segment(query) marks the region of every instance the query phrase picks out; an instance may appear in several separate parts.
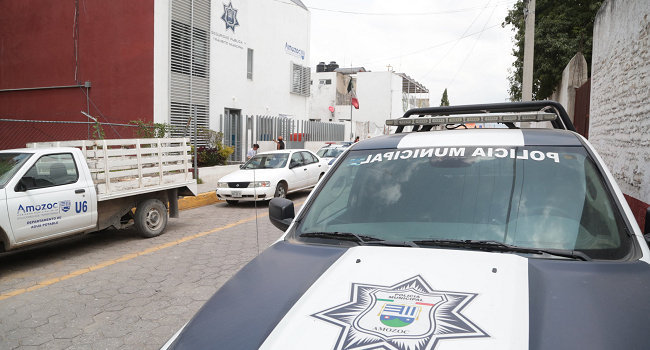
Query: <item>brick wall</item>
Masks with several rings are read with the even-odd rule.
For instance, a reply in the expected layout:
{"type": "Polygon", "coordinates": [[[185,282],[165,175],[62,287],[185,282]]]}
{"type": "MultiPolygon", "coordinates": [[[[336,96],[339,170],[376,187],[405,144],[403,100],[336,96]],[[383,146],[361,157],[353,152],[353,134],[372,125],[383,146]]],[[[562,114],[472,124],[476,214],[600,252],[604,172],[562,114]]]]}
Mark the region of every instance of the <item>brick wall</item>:
{"type": "Polygon", "coordinates": [[[617,181],[622,191],[629,197],[628,202],[633,203],[640,214],[640,207],[650,202],[650,0],[606,0],[599,11],[594,24],[589,137],[591,142],[604,159],[617,181]]]}

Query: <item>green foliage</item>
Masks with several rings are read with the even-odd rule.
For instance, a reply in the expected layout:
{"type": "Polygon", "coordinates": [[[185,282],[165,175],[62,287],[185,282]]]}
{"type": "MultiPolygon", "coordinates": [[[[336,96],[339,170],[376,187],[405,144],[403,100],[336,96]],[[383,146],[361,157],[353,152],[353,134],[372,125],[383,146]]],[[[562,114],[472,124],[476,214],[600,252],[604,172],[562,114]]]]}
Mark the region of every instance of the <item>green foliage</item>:
{"type": "MultiPolygon", "coordinates": [[[[533,99],[544,99],[550,96],[561,80],[562,72],[573,56],[578,52],[582,52],[590,68],[591,64],[593,23],[597,12],[604,0],[536,0],[535,19],[535,38],[533,68],[533,99]]],[[[515,33],[513,54],[516,58],[508,78],[510,84],[509,91],[512,100],[521,100],[522,88],[525,23],[524,12],[525,4],[523,0],[519,0],[513,5],[501,26],[511,25],[515,33]]]]}
{"type": "Polygon", "coordinates": [[[173,128],[170,124],[164,123],[157,123],[145,122],[141,120],[133,120],[129,122],[137,126],[136,131],[136,138],[163,138],[170,135],[172,132],[173,128]]]}
{"type": "Polygon", "coordinates": [[[100,123],[99,122],[95,122],[92,127],[93,131],[92,134],[92,138],[96,140],[103,140],[105,137],[105,133],[100,123]]]}
{"type": "Polygon", "coordinates": [[[207,146],[202,146],[197,149],[197,160],[198,166],[204,166],[225,165],[228,159],[234,152],[234,147],[228,147],[223,145],[223,133],[214,131],[206,128],[200,128],[198,131],[199,138],[206,141],[207,146]]]}
{"type": "Polygon", "coordinates": [[[448,97],[447,89],[445,87],[445,89],[442,96],[441,101],[440,107],[441,106],[449,106],[450,104],[448,97]]]}

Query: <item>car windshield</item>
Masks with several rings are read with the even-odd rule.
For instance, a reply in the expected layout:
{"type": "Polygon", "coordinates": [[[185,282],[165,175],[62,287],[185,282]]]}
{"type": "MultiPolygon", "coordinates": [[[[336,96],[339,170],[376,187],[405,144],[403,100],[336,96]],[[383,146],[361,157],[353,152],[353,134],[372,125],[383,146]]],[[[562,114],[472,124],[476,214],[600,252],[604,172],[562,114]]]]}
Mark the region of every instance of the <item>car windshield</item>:
{"type": "Polygon", "coordinates": [[[281,168],[285,167],[289,155],[285,153],[280,154],[260,154],[255,156],[247,161],[241,169],[262,169],[281,168]]]}
{"type": "Polygon", "coordinates": [[[6,184],[21,167],[24,162],[32,155],[28,153],[0,153],[0,188],[4,188],[6,184]]]}
{"type": "Polygon", "coordinates": [[[579,250],[596,259],[621,259],[629,253],[632,243],[625,231],[623,222],[594,162],[582,147],[443,147],[436,148],[358,151],[350,151],[315,198],[297,229],[296,235],[313,232],[345,232],[384,240],[407,242],[422,240],[470,240],[493,241],[529,248],[579,250]]]}
{"type": "Polygon", "coordinates": [[[343,154],[344,149],[340,148],[321,148],[317,153],[318,156],[322,158],[334,158],[338,157],[342,152],[343,154]]]}

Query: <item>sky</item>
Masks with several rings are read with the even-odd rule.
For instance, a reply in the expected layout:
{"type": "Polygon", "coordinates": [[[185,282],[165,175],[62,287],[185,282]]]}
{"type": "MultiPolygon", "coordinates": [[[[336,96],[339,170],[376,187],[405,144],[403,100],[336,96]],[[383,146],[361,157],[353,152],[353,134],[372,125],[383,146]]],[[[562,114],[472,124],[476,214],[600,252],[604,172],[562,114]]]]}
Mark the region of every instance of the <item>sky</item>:
{"type": "Polygon", "coordinates": [[[514,60],[512,53],[514,33],[511,26],[502,28],[501,23],[516,0],[302,0],[305,5],[310,8],[311,22],[310,65],[314,67],[319,62],[336,61],[341,67],[360,66],[372,71],[386,71],[389,64],[394,71],[405,73],[429,89],[431,106],[439,106],[444,88],[448,89],[449,100],[452,105],[476,103],[503,102],[508,100],[508,71],[514,60]]]}

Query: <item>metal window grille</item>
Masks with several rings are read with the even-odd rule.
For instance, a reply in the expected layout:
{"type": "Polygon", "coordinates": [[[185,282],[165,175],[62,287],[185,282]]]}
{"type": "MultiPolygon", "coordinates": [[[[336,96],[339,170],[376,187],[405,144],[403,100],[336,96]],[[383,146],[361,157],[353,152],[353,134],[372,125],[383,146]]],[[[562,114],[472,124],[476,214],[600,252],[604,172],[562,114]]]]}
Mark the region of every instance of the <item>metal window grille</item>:
{"type": "Polygon", "coordinates": [[[207,105],[192,105],[185,103],[172,102],[170,110],[170,123],[172,127],[171,133],[172,137],[187,137],[194,138],[194,133],[193,122],[191,118],[192,115],[196,115],[197,121],[197,131],[198,135],[197,144],[199,146],[206,146],[206,134],[201,132],[204,130],[209,128],[209,118],[207,105]]]}
{"type": "Polygon", "coordinates": [[[296,94],[304,96],[310,96],[310,77],[311,71],[309,67],[305,67],[291,62],[291,88],[290,92],[296,94]]]}
{"type": "Polygon", "coordinates": [[[247,79],[253,80],[253,53],[254,53],[253,49],[248,48],[247,53],[247,79]]]}
{"type": "MultiPolygon", "coordinates": [[[[170,68],[171,72],[170,81],[170,112],[169,121],[173,128],[172,136],[188,136],[193,138],[201,134],[200,129],[209,128],[209,88],[210,36],[210,0],[173,0],[171,4],[170,68]],[[196,125],[194,125],[194,116],[196,116],[196,125]]],[[[196,139],[197,145],[206,144],[204,139],[196,139]]]]}

